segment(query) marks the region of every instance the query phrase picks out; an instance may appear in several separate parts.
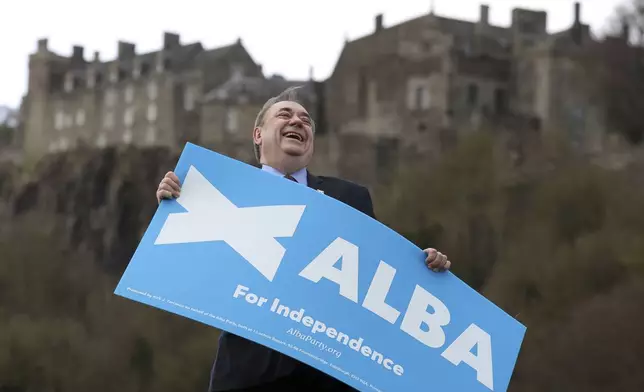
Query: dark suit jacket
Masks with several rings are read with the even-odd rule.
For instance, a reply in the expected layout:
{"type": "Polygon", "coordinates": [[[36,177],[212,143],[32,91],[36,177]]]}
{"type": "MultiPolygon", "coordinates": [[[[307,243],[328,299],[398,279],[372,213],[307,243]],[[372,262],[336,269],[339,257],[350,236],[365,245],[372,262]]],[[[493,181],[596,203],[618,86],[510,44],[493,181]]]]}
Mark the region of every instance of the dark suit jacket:
{"type": "MultiPolygon", "coordinates": [[[[265,385],[267,390],[278,389],[270,386],[277,380],[285,380],[281,385],[286,385],[290,391],[293,385],[305,378],[309,384],[314,378],[317,391],[354,391],[349,386],[305,364],[271,349],[230,333],[222,332],[220,337],[218,353],[212,371],[209,391],[232,391],[240,389],[255,388],[265,385]]],[[[314,189],[323,191],[326,195],[336,199],[370,216],[375,218],[371,197],[369,192],[365,187],[343,180],[331,177],[315,176],[308,173],[308,186],[314,189]]]]}

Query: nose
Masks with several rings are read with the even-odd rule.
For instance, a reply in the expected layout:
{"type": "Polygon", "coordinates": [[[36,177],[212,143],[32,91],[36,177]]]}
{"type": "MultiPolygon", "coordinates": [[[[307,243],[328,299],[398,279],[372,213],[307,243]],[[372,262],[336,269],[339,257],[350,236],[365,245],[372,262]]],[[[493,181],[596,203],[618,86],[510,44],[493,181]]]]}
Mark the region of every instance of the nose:
{"type": "Polygon", "coordinates": [[[303,122],[298,115],[293,115],[290,120],[289,123],[290,126],[295,127],[302,127],[304,123],[303,122]]]}

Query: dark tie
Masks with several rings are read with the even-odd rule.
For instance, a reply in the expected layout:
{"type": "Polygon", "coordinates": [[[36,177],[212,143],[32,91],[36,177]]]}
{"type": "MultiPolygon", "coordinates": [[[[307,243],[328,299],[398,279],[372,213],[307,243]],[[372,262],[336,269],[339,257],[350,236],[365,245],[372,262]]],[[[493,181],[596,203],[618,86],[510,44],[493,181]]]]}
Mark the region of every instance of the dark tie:
{"type": "Polygon", "coordinates": [[[287,174],[288,175],[286,175],[283,177],[297,183],[297,180],[293,177],[292,176],[287,174]]]}

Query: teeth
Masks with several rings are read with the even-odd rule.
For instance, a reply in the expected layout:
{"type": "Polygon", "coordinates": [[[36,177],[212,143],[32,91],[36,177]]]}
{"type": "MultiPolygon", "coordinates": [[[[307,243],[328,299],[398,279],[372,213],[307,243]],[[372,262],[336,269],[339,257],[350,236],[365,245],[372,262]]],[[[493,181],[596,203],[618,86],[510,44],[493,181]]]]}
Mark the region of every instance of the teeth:
{"type": "Polygon", "coordinates": [[[299,134],[291,132],[289,132],[285,134],[285,138],[286,136],[287,138],[292,136],[299,141],[302,141],[302,137],[299,134]]]}

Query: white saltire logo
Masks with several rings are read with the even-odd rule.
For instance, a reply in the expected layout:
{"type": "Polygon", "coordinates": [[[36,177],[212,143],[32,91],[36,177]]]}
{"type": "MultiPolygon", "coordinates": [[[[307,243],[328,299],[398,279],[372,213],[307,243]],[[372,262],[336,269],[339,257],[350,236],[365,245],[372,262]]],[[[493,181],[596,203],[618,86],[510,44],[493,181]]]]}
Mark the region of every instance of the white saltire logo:
{"type": "Polygon", "coordinates": [[[195,167],[191,165],[182,186],[181,196],[175,200],[188,212],[170,214],[164,224],[156,240],[154,245],[220,241],[224,241],[243,257],[270,281],[272,281],[284,256],[285,249],[275,238],[292,237],[305,209],[305,205],[287,205],[238,208],[203,176],[195,167]]]}

